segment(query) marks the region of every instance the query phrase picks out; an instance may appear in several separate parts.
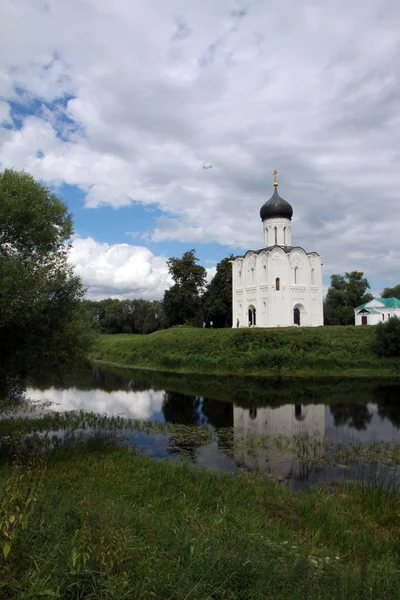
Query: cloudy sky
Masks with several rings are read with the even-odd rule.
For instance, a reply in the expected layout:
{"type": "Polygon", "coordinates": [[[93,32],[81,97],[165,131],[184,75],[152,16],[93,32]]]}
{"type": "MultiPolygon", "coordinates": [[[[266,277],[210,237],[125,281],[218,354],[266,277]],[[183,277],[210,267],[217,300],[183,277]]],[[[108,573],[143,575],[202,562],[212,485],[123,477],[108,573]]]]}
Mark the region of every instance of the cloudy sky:
{"type": "Polygon", "coordinates": [[[24,169],[53,188],[65,199],[74,215],[76,234],[71,258],[93,297],[161,297],[169,281],[165,260],[192,248],[211,274],[220,258],[263,246],[259,207],[272,193],[272,171],[277,168],[280,194],[294,206],[293,243],[323,255],[325,285],[330,275],[356,269],[364,271],[377,294],[385,286],[400,283],[400,73],[400,3],[394,1],[236,0],[2,0],[0,10],[0,168],[24,169]]]}

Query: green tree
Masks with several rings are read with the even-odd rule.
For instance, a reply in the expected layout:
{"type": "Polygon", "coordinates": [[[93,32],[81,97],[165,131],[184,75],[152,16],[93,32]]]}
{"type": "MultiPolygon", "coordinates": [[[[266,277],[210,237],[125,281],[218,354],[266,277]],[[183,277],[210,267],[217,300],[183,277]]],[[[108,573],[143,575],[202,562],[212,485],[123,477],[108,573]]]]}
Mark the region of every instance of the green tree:
{"type": "Polygon", "coordinates": [[[147,334],[162,328],[164,325],[162,301],[151,301],[142,299],[122,300],[108,298],[100,301],[92,301],[86,300],[84,303],[93,323],[96,324],[100,332],[109,334],[124,333],[147,334]]]}
{"type": "Polygon", "coordinates": [[[233,258],[231,255],[229,258],[225,258],[218,263],[216,270],[216,274],[208,285],[204,297],[204,313],[207,321],[212,320],[215,327],[232,327],[232,266],[230,262],[233,258]]]}
{"type": "Polygon", "coordinates": [[[400,299],[400,284],[390,288],[388,287],[384,288],[384,289],[381,295],[382,298],[395,298],[400,299]]]}
{"type": "Polygon", "coordinates": [[[164,312],[167,326],[171,326],[188,322],[200,324],[202,317],[202,297],[206,283],[206,271],[204,267],[197,264],[198,260],[195,255],[195,250],[191,250],[184,253],[181,259],[177,258],[172,258],[168,259],[167,263],[169,271],[174,281],[174,285],[170,289],[165,291],[163,301],[164,312]]]}
{"type": "Polygon", "coordinates": [[[335,274],[331,276],[331,285],[328,291],[326,299],[324,303],[324,319],[325,325],[350,325],[354,324],[354,308],[372,299],[372,295],[366,292],[370,287],[369,283],[362,272],[354,271],[343,275],[335,274]]]}
{"type": "Polygon", "coordinates": [[[0,379],[8,378],[14,373],[23,378],[39,370],[64,369],[75,364],[85,357],[92,337],[88,316],[82,305],[84,290],[80,280],[74,273],[68,262],[69,241],[73,232],[72,218],[65,204],[41,184],[36,182],[29,174],[7,170],[0,174],[0,379]]]}
{"type": "Polygon", "coordinates": [[[375,328],[375,338],[373,344],[374,350],[378,356],[395,357],[400,357],[400,320],[398,317],[394,316],[384,323],[382,322],[378,323],[375,328]]]}

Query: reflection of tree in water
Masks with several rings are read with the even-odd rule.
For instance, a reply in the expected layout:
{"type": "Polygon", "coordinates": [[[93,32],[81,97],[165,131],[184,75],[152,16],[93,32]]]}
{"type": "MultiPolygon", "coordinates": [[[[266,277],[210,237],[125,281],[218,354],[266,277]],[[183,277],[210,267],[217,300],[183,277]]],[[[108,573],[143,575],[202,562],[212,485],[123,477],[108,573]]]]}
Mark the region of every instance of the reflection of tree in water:
{"type": "Polygon", "coordinates": [[[162,411],[166,422],[175,424],[190,425],[200,425],[205,424],[208,420],[203,416],[202,407],[203,399],[198,396],[191,396],[175,392],[165,391],[162,411]]]}
{"type": "Polygon", "coordinates": [[[204,398],[202,410],[207,419],[207,422],[217,429],[222,428],[233,427],[233,403],[204,398]]]}
{"type": "Polygon", "coordinates": [[[357,430],[366,430],[372,418],[373,414],[368,409],[367,403],[338,403],[330,405],[330,410],[333,417],[335,426],[347,425],[349,428],[353,428],[357,430]]]}
{"type": "Polygon", "coordinates": [[[203,412],[207,417],[208,423],[212,425],[218,430],[217,435],[217,442],[218,448],[224,451],[228,448],[230,451],[233,447],[234,441],[233,427],[234,423],[233,412],[233,404],[229,402],[218,401],[205,398],[203,404],[203,412]]]}
{"type": "MultiPolygon", "coordinates": [[[[191,396],[175,392],[166,391],[164,397],[162,410],[166,422],[174,424],[190,426],[196,426],[208,424],[216,428],[229,428],[233,426],[233,405],[230,403],[204,398],[197,396],[191,396]]],[[[195,457],[196,448],[204,444],[204,437],[196,434],[196,431],[189,431],[180,435],[170,435],[169,451],[173,453],[183,453],[192,459],[196,458],[195,457]]]]}
{"type": "Polygon", "coordinates": [[[382,419],[388,419],[396,428],[400,428],[400,386],[393,384],[391,385],[379,385],[375,390],[375,401],[378,406],[378,414],[382,419]]]}
{"type": "MultiPolygon", "coordinates": [[[[203,398],[196,396],[191,396],[180,393],[165,391],[162,411],[166,422],[174,424],[190,426],[207,424],[207,420],[202,411],[203,398]]],[[[196,450],[201,444],[199,438],[195,436],[193,432],[189,432],[170,436],[168,446],[168,451],[172,454],[180,454],[193,461],[195,460],[196,450]]]]}

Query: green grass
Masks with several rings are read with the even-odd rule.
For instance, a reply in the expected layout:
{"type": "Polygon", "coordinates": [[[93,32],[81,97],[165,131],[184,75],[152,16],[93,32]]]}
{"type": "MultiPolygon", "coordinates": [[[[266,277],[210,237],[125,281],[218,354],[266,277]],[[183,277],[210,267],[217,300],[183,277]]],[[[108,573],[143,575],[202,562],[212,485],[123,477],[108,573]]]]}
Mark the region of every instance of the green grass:
{"type": "Polygon", "coordinates": [[[299,375],[338,375],[363,376],[368,375],[391,376],[399,373],[399,359],[378,358],[371,349],[374,333],[374,327],[341,327],[293,328],[271,329],[222,329],[216,330],[189,328],[172,329],[156,332],[148,336],[134,335],[102,335],[98,337],[91,352],[90,358],[113,363],[180,372],[249,374],[258,375],[292,374],[299,375]]]}
{"type": "Polygon", "coordinates": [[[306,599],[397,599],[400,582],[399,497],[395,489],[374,485],[320,485],[310,491],[297,493],[263,477],[243,472],[234,475],[193,469],[185,465],[136,457],[126,448],[109,448],[95,450],[61,451],[0,469],[1,512],[0,523],[13,537],[7,560],[0,556],[0,598],[119,599],[197,600],[306,599]],[[10,517],[22,513],[23,518],[10,523],[10,517]],[[15,494],[16,481],[21,492],[15,494]]]}

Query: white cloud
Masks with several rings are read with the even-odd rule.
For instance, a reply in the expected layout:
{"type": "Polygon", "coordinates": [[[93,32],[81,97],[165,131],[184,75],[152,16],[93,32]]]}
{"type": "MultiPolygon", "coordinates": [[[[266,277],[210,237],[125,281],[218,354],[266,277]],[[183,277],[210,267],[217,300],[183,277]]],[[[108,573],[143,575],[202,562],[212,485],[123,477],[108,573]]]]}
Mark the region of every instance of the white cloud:
{"type": "Polygon", "coordinates": [[[101,414],[114,415],[120,415],[126,418],[141,419],[150,419],[154,413],[161,412],[164,398],[164,391],[146,390],[148,391],[130,391],[120,390],[109,392],[98,389],[88,390],[80,390],[73,388],[63,390],[52,387],[44,391],[33,388],[27,388],[27,397],[36,402],[52,402],[51,410],[61,411],[82,410],[101,414]]]}
{"type": "MultiPolygon", "coordinates": [[[[84,287],[88,288],[87,298],[94,300],[98,300],[111,297],[121,299],[127,298],[162,299],[165,290],[173,284],[166,262],[167,258],[163,256],[155,256],[146,247],[127,244],[113,244],[101,243],[91,238],[85,238],[75,237],[69,257],[71,263],[74,267],[75,273],[81,277],[84,287]]],[[[216,266],[206,268],[206,278],[208,283],[215,276],[216,266]]]]}
{"type": "MultiPolygon", "coordinates": [[[[190,3],[183,0],[117,0],[111,4],[105,0],[23,0],[4,3],[0,28],[0,96],[4,100],[24,102],[29,113],[29,98],[50,103],[63,97],[69,100],[25,117],[21,130],[0,129],[0,167],[23,168],[48,182],[61,181],[79,186],[85,191],[87,207],[124,206],[134,201],[159,205],[166,213],[147,234],[152,241],[214,242],[254,249],[263,245],[258,209],[271,192],[273,168],[279,169],[280,192],[294,205],[293,242],[324,254],[326,272],[341,272],[355,268],[390,278],[399,276],[396,224],[400,218],[398,152],[400,83],[398,70],[400,5],[393,0],[379,5],[372,0],[328,3],[287,1],[266,3],[261,0],[206,0],[190,3]]],[[[130,287],[130,277],[124,267],[112,284],[130,287]]],[[[142,270],[138,267],[139,291],[151,260],[143,257],[142,270]]],[[[150,269],[147,292],[158,289],[150,269]]],[[[0,103],[0,119],[9,117],[8,107],[0,103]]],[[[90,281],[90,269],[81,265],[90,281]]],[[[100,281],[107,279],[99,268],[100,281]]]]}
{"type": "Polygon", "coordinates": [[[163,296],[164,290],[171,285],[171,281],[166,264],[166,257],[160,256],[155,256],[145,247],[126,244],[116,244],[112,245],[98,242],[91,238],[81,238],[77,237],[73,242],[70,258],[76,273],[80,276],[85,287],[88,287],[88,298],[97,300],[105,297],[159,299],[163,296]]]}
{"type": "Polygon", "coordinates": [[[1,101],[0,102],[0,126],[3,125],[10,125],[12,124],[11,115],[11,111],[10,106],[7,102],[1,101]]]}

